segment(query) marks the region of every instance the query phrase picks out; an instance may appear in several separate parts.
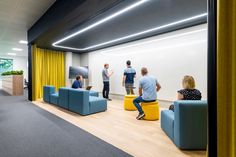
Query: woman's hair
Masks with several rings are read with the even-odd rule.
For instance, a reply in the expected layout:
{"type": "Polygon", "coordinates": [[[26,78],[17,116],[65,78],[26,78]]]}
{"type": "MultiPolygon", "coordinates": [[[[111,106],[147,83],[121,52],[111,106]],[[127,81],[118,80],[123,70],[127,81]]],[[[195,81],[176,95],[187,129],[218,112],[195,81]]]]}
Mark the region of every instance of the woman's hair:
{"type": "Polygon", "coordinates": [[[188,75],[185,75],[182,81],[182,84],[183,88],[188,89],[194,89],[195,87],[195,81],[193,77],[188,75]]]}
{"type": "Polygon", "coordinates": [[[76,80],[78,80],[82,77],[79,75],[78,75],[76,76],[76,80]]]}

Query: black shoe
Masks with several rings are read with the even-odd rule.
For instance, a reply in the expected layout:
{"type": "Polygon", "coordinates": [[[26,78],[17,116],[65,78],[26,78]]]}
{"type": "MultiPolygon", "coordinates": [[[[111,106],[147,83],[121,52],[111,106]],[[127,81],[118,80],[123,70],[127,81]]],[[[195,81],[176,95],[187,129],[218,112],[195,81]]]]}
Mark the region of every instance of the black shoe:
{"type": "Polygon", "coordinates": [[[112,99],[108,98],[107,99],[108,101],[112,101],[112,99]]]}
{"type": "Polygon", "coordinates": [[[139,113],[139,115],[135,118],[138,120],[142,119],[145,115],[144,113],[139,113]]]}

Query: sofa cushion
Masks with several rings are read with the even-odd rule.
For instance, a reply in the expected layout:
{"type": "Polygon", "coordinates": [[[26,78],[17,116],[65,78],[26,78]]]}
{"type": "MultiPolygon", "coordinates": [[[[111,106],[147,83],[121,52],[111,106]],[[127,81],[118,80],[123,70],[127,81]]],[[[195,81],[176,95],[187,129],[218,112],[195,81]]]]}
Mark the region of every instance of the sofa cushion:
{"type": "Polygon", "coordinates": [[[90,113],[94,113],[103,111],[107,110],[107,101],[106,99],[99,97],[91,96],[90,95],[89,100],[90,113]]]}
{"type": "Polygon", "coordinates": [[[58,93],[53,93],[55,94],[51,94],[50,97],[50,102],[51,104],[58,105],[58,100],[59,96],[58,93]]]}
{"type": "Polygon", "coordinates": [[[174,112],[170,110],[164,110],[162,111],[161,112],[161,127],[165,132],[172,140],[173,142],[174,138],[174,112]]]}
{"type": "Polygon", "coordinates": [[[71,89],[69,91],[69,109],[70,111],[78,113],[82,115],[86,115],[90,113],[89,110],[89,92],[85,90],[71,89]]]}
{"type": "Polygon", "coordinates": [[[90,96],[93,96],[98,97],[99,95],[100,94],[96,91],[90,90],[89,93],[90,96]]]}
{"type": "Polygon", "coordinates": [[[69,107],[69,89],[71,88],[62,87],[60,88],[59,89],[59,95],[58,106],[62,107],[63,108],[68,109],[69,107]]]}

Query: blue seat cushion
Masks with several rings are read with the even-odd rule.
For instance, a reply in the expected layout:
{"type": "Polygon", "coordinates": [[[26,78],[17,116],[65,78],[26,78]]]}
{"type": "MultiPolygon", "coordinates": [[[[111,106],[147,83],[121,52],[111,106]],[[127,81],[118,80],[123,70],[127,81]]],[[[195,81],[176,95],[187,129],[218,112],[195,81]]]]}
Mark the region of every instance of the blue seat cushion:
{"type": "Polygon", "coordinates": [[[102,112],[103,111],[107,110],[107,100],[103,98],[100,97],[90,96],[89,99],[90,113],[102,112]]]}
{"type": "Polygon", "coordinates": [[[161,112],[161,127],[164,131],[171,139],[173,142],[174,138],[174,112],[170,110],[164,110],[162,111],[161,112]]]}
{"type": "Polygon", "coordinates": [[[56,105],[58,105],[58,101],[59,97],[58,93],[53,93],[55,94],[51,94],[50,97],[50,103],[56,105]]]}
{"type": "Polygon", "coordinates": [[[95,91],[90,90],[89,93],[90,96],[94,96],[97,97],[99,96],[99,93],[95,91]]]}

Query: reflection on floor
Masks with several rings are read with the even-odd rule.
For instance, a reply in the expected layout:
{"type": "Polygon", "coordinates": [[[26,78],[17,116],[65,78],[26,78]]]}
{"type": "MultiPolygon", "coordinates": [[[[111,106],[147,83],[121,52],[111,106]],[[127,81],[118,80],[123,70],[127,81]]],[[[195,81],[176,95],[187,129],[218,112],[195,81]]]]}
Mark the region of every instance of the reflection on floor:
{"type": "Polygon", "coordinates": [[[207,153],[204,151],[183,151],[179,150],[165,134],[160,127],[160,121],[152,121],[136,120],[137,111],[125,111],[123,108],[123,101],[119,100],[114,100],[108,103],[108,110],[105,112],[95,114],[87,116],[82,116],[70,112],[49,104],[39,101],[34,102],[34,104],[56,115],[77,126],[85,130],[109,143],[123,150],[136,157],[200,157],[204,157],[207,153]]]}

